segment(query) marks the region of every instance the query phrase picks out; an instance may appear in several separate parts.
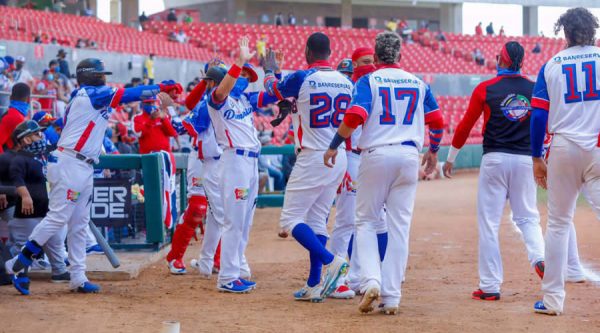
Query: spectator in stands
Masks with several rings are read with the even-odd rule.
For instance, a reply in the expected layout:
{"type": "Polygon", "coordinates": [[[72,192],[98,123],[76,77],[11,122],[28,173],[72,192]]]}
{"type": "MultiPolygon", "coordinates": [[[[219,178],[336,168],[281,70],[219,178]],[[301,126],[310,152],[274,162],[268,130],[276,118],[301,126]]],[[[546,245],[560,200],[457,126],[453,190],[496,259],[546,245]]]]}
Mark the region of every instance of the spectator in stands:
{"type": "Polygon", "coordinates": [[[176,38],[177,42],[182,43],[186,43],[188,39],[187,40],[187,36],[183,30],[184,29],[180,29],[176,35],[176,38]]]}
{"type": "MultiPolygon", "coordinates": [[[[11,84],[10,80],[7,75],[8,66],[4,60],[0,57],[0,115],[2,115],[8,107],[10,98],[9,92],[11,84]]],[[[1,142],[0,145],[1,147],[1,142]]]]}
{"type": "Polygon", "coordinates": [[[141,15],[139,17],[139,21],[140,25],[142,25],[143,27],[143,25],[147,20],[148,22],[148,17],[146,15],[144,10],[141,15]]]}
{"type": "Polygon", "coordinates": [[[54,112],[54,104],[57,94],[58,87],[54,79],[55,77],[54,73],[51,72],[50,69],[44,69],[42,78],[36,85],[34,92],[37,95],[43,95],[49,97],[39,98],[38,100],[40,104],[43,111],[54,112]]]}
{"type": "Polygon", "coordinates": [[[475,35],[477,36],[481,36],[483,35],[482,22],[478,22],[480,23],[475,27],[475,35]]]}
{"type": "Polygon", "coordinates": [[[134,131],[139,137],[139,150],[140,154],[145,154],[162,150],[171,152],[170,138],[178,135],[171,124],[170,117],[167,110],[162,106],[159,98],[153,97],[142,102],[142,112],[135,116],[133,120],[134,131]]]}
{"type": "Polygon", "coordinates": [[[478,65],[483,66],[485,63],[485,59],[481,50],[477,48],[478,49],[474,49],[472,56],[473,59],[478,65]]]}
{"type": "Polygon", "coordinates": [[[293,26],[297,25],[296,24],[296,18],[293,13],[289,13],[288,16],[288,25],[293,26]]]}
{"type": "Polygon", "coordinates": [[[60,49],[57,55],[57,59],[59,63],[59,72],[65,76],[65,77],[70,78],[71,76],[68,62],[66,61],[66,57],[67,53],[64,49],[60,49]]]}
{"type": "Polygon", "coordinates": [[[85,43],[83,39],[81,38],[79,38],[76,43],[75,46],[75,48],[83,48],[85,47],[85,43]]]}
{"type": "Polygon", "coordinates": [[[193,23],[193,20],[191,16],[186,13],[185,13],[183,21],[185,24],[189,24],[193,23]]]}
{"type": "Polygon", "coordinates": [[[541,45],[539,42],[536,42],[536,43],[533,49],[532,48],[532,53],[537,54],[541,53],[542,52],[541,45]]]}
{"type": "Polygon", "coordinates": [[[493,36],[495,34],[493,26],[493,24],[491,21],[488,26],[486,28],[486,32],[488,36],[493,36]]]}
{"type": "Polygon", "coordinates": [[[177,16],[175,10],[176,9],[170,9],[168,14],[167,17],[167,21],[170,22],[176,22],[178,21],[177,16]]]}
{"type": "Polygon", "coordinates": [[[33,39],[33,43],[37,43],[39,44],[43,43],[41,36],[39,34],[35,34],[33,39]]]}
{"type": "Polygon", "coordinates": [[[143,68],[143,77],[144,79],[148,79],[148,84],[152,85],[153,83],[154,85],[154,54],[150,54],[148,58],[145,61],[143,68]]]}
{"type": "Polygon", "coordinates": [[[56,38],[54,37],[52,37],[50,43],[50,44],[54,45],[58,45],[58,42],[56,38]]]}
{"type": "Polygon", "coordinates": [[[436,39],[441,42],[446,42],[447,40],[447,39],[444,33],[441,29],[439,29],[437,35],[436,34],[436,39]]]}
{"type": "Polygon", "coordinates": [[[22,56],[17,56],[15,64],[15,71],[13,71],[13,78],[15,83],[25,83],[31,87],[33,87],[35,82],[34,78],[31,74],[25,67],[26,59],[22,56]]]}
{"type": "Polygon", "coordinates": [[[503,26],[502,25],[499,32],[499,36],[505,36],[505,31],[503,26]]]}
{"type": "Polygon", "coordinates": [[[86,40],[86,48],[91,49],[97,49],[97,45],[96,42],[90,39],[86,40]]]}
{"type": "Polygon", "coordinates": [[[0,117],[0,154],[7,149],[13,149],[13,143],[10,137],[16,127],[25,120],[29,113],[29,101],[31,93],[30,87],[24,83],[18,83],[13,86],[11,95],[10,96],[10,104],[7,112],[0,117]]]}
{"type": "Polygon", "coordinates": [[[385,26],[388,31],[396,32],[398,26],[398,22],[397,19],[393,18],[389,18],[391,19],[386,22],[385,21],[385,26]]]}
{"type": "Polygon", "coordinates": [[[256,54],[259,61],[260,66],[263,66],[264,59],[266,55],[266,36],[262,35],[260,39],[256,41],[256,54]]]}
{"type": "Polygon", "coordinates": [[[67,7],[66,6],[63,1],[57,0],[53,0],[52,11],[58,13],[63,13],[63,9],[67,7]]]}
{"type": "Polygon", "coordinates": [[[283,14],[280,12],[279,12],[275,15],[274,19],[275,25],[278,26],[282,26],[284,22],[283,14]]]}
{"type": "Polygon", "coordinates": [[[261,13],[260,20],[260,24],[269,24],[270,20],[269,15],[267,13],[263,13],[262,15],[261,13]]]}

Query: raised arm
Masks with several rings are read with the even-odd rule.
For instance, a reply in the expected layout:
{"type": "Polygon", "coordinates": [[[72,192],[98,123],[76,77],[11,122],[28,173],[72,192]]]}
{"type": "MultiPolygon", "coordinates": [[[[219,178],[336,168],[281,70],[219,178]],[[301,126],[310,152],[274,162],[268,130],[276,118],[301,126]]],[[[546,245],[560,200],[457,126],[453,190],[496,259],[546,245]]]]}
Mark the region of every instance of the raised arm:
{"type": "Polygon", "coordinates": [[[223,79],[216,89],[214,90],[212,98],[214,98],[215,102],[223,102],[229,95],[242,71],[242,68],[246,62],[250,60],[255,54],[255,52],[250,52],[249,47],[249,40],[247,36],[245,36],[240,39],[239,44],[239,55],[235,62],[230,69],[227,74],[223,79]]]}

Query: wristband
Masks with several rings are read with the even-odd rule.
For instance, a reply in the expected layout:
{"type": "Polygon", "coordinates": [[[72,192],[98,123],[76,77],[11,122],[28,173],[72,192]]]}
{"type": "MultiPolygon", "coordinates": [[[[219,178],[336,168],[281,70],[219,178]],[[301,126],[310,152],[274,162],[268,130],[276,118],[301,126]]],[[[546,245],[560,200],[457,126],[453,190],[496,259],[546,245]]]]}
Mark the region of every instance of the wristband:
{"type": "Polygon", "coordinates": [[[230,75],[232,77],[237,79],[240,75],[242,70],[242,68],[235,64],[233,64],[230,69],[229,68],[228,75],[230,75]]]}
{"type": "Polygon", "coordinates": [[[447,159],[446,161],[450,163],[454,163],[458,154],[460,151],[461,150],[454,147],[455,146],[450,146],[450,147],[447,159]]]}
{"type": "Polygon", "coordinates": [[[346,139],[342,137],[337,131],[329,146],[329,150],[330,149],[336,150],[346,139]]]}

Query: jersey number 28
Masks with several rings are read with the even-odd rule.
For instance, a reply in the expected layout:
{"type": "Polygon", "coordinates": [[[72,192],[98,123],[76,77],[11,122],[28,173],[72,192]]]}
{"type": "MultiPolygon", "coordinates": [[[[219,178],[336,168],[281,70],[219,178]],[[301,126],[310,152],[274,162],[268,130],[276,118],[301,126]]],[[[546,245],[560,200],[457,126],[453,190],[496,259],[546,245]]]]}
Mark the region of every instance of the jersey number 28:
{"type": "Polygon", "coordinates": [[[342,121],[343,115],[351,101],[351,96],[347,94],[339,94],[333,99],[328,93],[315,93],[310,95],[310,106],[317,106],[310,109],[310,128],[323,128],[331,126],[335,128],[339,127],[342,121]]]}
{"type": "Polygon", "coordinates": [[[414,118],[414,114],[416,110],[419,97],[419,90],[415,88],[394,88],[392,97],[391,88],[389,87],[379,87],[379,95],[382,100],[382,109],[383,111],[379,118],[381,125],[396,125],[396,117],[393,106],[399,104],[392,104],[392,101],[402,101],[407,100],[405,114],[402,123],[404,125],[412,125],[414,118]]]}

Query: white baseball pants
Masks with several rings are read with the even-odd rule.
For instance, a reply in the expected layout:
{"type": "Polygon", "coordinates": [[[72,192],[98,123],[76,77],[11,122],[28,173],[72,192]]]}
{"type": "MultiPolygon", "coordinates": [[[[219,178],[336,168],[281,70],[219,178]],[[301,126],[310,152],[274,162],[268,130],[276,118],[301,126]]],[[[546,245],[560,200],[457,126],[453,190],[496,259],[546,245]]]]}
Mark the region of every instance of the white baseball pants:
{"type": "Polygon", "coordinates": [[[236,155],[236,149],[226,149],[221,157],[222,180],[220,184],[224,213],[221,241],[221,267],[218,279],[220,285],[227,284],[241,277],[241,268],[247,269],[247,264],[244,254],[247,243],[252,222],[256,199],[258,192],[258,158],[240,155],[236,155]]]}
{"type": "Polygon", "coordinates": [[[503,269],[498,238],[498,234],[506,201],[508,198],[513,214],[513,221],[521,231],[528,255],[529,262],[532,267],[539,261],[544,260],[544,243],[537,206],[537,190],[533,176],[532,161],[531,156],[493,152],[483,155],[480,171],[478,189],[478,202],[477,206],[479,231],[479,288],[486,293],[495,293],[500,292],[500,287],[503,281],[503,269]]]}
{"type": "Polygon", "coordinates": [[[584,185],[588,200],[597,213],[600,206],[600,148],[596,147],[591,151],[586,151],[562,136],[557,134],[553,139],[548,164],[548,208],[549,218],[546,233],[546,265],[542,288],[544,295],[543,302],[547,309],[559,312],[563,312],[565,297],[566,293],[564,288],[566,267],[568,259],[568,245],[578,194],[584,185]]]}
{"type": "Polygon", "coordinates": [[[209,206],[209,211],[206,218],[205,233],[203,238],[202,245],[198,261],[199,269],[202,274],[211,275],[214,263],[214,258],[219,241],[221,237],[221,229],[224,224],[224,217],[223,202],[220,185],[221,179],[221,169],[222,167],[221,160],[216,160],[212,158],[208,158],[204,160],[204,166],[202,175],[204,191],[205,191],[209,206]]]}
{"type": "Polygon", "coordinates": [[[297,159],[290,176],[286,189],[280,221],[280,226],[286,231],[290,233],[298,223],[306,223],[318,235],[328,236],[326,225],[328,217],[336,195],[338,187],[343,177],[347,167],[347,160],[345,151],[339,150],[334,167],[330,169],[323,164],[323,151],[310,150],[304,149],[297,155],[297,159]]]}
{"type": "Polygon", "coordinates": [[[29,239],[35,241],[42,246],[47,243],[50,238],[58,233],[66,225],[68,226],[67,239],[70,276],[71,276],[70,287],[76,288],[88,280],[85,274],[86,266],[86,231],[90,218],[90,204],[93,185],[93,166],[59,151],[52,152],[57,158],[57,163],[48,163],[47,179],[50,185],[49,202],[49,211],[46,216],[34,229],[29,239]]]}
{"type": "Polygon", "coordinates": [[[359,170],[357,198],[356,233],[357,253],[359,257],[362,291],[372,285],[380,286],[383,303],[389,306],[399,306],[401,295],[401,287],[407,263],[409,248],[409,236],[418,179],[419,161],[419,154],[415,147],[400,145],[390,145],[362,151],[359,170]],[[381,211],[384,204],[387,208],[388,245],[384,261],[380,264],[376,226],[381,217],[381,211]]]}

